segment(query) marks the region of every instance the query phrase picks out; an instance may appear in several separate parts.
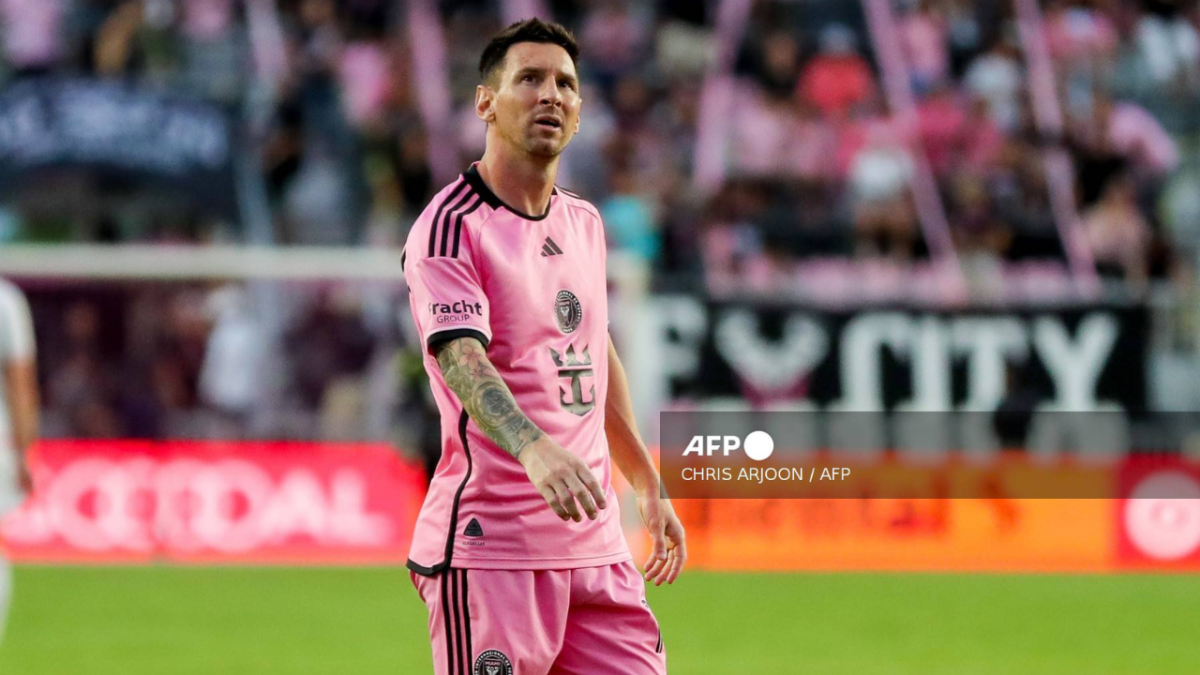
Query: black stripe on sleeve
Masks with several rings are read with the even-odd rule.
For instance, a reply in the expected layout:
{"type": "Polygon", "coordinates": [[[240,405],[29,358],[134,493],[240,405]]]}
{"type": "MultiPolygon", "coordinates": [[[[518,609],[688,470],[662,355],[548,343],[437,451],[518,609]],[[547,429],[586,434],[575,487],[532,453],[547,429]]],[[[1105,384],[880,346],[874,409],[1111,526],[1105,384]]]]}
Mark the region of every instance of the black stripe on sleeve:
{"type": "Polygon", "coordinates": [[[427,341],[427,348],[432,355],[435,351],[435,348],[440,345],[463,337],[473,337],[480,341],[486,350],[489,342],[488,338],[481,332],[475,329],[469,328],[463,328],[444,331],[430,335],[427,341]]]}
{"type": "Polygon", "coordinates": [[[450,228],[456,212],[461,211],[474,196],[473,192],[469,190],[461,196],[456,203],[449,208],[438,227],[441,240],[439,256],[447,256],[447,247],[450,234],[450,228]]]}
{"type": "Polygon", "coordinates": [[[465,216],[469,215],[480,207],[485,202],[481,199],[468,210],[457,215],[456,219],[454,234],[454,240],[452,253],[452,257],[457,258],[459,253],[460,242],[463,220],[465,216]]]}
{"type": "Polygon", "coordinates": [[[447,204],[455,200],[462,191],[469,188],[468,184],[465,180],[460,182],[448,196],[440,203],[430,226],[430,236],[428,250],[428,257],[434,256],[436,238],[438,227],[447,204]]]}
{"type": "Polygon", "coordinates": [[[446,647],[447,669],[448,675],[454,675],[455,671],[454,653],[452,639],[452,631],[453,629],[450,618],[450,605],[448,599],[448,574],[442,574],[439,581],[441,589],[441,602],[443,611],[444,629],[446,637],[446,647]]]}

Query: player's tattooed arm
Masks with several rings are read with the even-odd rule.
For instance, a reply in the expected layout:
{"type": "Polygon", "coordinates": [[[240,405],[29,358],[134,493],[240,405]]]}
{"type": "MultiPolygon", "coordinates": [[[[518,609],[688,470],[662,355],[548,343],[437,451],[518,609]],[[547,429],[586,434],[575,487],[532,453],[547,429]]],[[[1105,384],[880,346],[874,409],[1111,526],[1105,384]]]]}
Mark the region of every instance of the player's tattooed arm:
{"type": "Polygon", "coordinates": [[[460,400],[470,417],[489,438],[515,458],[520,459],[521,451],[543,436],[543,432],[535,426],[519,408],[512,394],[487,356],[483,345],[476,338],[457,338],[441,346],[435,355],[447,384],[460,400]]]}
{"type": "Polygon", "coordinates": [[[520,409],[512,394],[487,356],[483,344],[475,338],[458,338],[443,345],[435,354],[446,382],[462,403],[469,416],[490,439],[520,462],[534,487],[561,519],[581,521],[584,513],[590,519],[595,519],[600,509],[606,508],[605,490],[582,460],[559,445],[532,423],[520,409]]]}

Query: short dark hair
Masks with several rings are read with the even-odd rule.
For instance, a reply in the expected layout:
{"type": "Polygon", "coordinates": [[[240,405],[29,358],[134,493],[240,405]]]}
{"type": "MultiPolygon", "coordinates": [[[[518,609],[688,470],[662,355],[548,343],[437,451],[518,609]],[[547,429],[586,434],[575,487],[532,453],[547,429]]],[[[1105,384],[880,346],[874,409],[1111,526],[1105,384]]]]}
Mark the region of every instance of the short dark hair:
{"type": "Polygon", "coordinates": [[[560,24],[552,22],[546,22],[535,17],[511,24],[493,37],[485,48],[480,58],[479,69],[481,81],[488,81],[502,65],[510,47],[515,44],[526,42],[554,44],[563,48],[571,58],[573,65],[578,66],[579,49],[572,33],[560,24]]]}

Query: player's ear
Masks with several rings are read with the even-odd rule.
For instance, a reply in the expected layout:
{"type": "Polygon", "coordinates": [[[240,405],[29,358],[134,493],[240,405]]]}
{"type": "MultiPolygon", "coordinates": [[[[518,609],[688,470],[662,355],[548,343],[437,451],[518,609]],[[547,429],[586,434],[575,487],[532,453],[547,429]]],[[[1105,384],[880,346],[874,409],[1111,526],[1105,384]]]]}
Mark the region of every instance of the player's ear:
{"type": "Polygon", "coordinates": [[[494,122],[495,112],[493,107],[494,99],[494,92],[483,83],[477,86],[475,98],[475,108],[477,116],[482,120],[488,123],[494,122]]]}

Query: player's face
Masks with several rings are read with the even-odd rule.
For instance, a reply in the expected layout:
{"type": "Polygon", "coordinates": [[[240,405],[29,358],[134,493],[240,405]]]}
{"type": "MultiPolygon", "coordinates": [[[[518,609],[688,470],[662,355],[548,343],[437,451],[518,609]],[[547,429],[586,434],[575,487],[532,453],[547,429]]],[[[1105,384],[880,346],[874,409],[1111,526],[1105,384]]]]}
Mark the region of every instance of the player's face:
{"type": "Polygon", "coordinates": [[[478,87],[476,102],[479,116],[492,125],[507,144],[532,155],[554,158],[563,151],[579,128],[579,115],[582,102],[577,74],[567,51],[558,45],[539,43],[519,43],[510,47],[505,58],[503,70],[490,87],[487,83],[478,87]]]}

